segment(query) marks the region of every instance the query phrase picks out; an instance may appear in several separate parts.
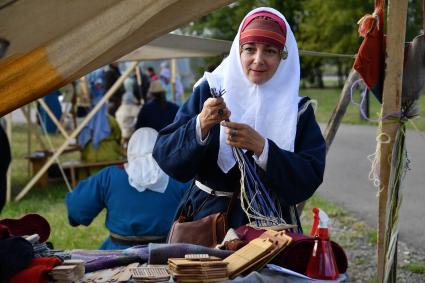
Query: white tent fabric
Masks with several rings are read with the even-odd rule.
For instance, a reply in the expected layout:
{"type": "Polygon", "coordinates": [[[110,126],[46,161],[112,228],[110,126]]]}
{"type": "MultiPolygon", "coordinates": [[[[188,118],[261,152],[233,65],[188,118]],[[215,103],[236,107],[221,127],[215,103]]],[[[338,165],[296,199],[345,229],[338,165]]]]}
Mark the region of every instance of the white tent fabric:
{"type": "Polygon", "coordinates": [[[216,56],[229,52],[232,42],[223,40],[212,39],[197,37],[173,34],[166,34],[150,42],[118,60],[119,61],[155,60],[162,59],[179,58],[202,57],[216,56]]]}
{"type": "Polygon", "coordinates": [[[233,0],[146,0],[142,1],[130,0],[126,1],[116,0],[79,0],[67,1],[45,0],[20,0],[18,1],[0,1],[0,39],[10,44],[5,53],[5,57],[0,60],[0,116],[32,101],[101,66],[116,60],[152,40],[215,9],[233,2],[233,0]]]}

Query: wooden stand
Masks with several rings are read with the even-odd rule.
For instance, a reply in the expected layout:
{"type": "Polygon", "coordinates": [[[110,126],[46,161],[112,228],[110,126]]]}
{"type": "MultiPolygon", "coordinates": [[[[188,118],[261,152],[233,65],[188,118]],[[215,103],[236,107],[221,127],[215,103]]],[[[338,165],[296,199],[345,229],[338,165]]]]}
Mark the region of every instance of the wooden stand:
{"type": "MultiPolygon", "coordinates": [[[[26,157],[30,162],[31,163],[32,173],[34,175],[38,173],[47,161],[48,159],[52,154],[47,151],[37,151],[32,154],[31,155],[26,157]]],[[[48,186],[48,174],[46,170],[41,176],[39,180],[36,183],[36,185],[43,188],[48,186]]]]}

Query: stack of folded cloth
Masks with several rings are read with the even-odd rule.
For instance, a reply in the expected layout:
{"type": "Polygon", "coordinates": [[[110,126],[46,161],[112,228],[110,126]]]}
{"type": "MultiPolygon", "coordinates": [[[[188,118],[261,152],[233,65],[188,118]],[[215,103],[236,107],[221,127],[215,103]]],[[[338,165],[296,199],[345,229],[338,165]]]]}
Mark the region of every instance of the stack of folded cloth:
{"type": "Polygon", "coordinates": [[[227,280],[228,278],[227,263],[218,258],[210,257],[212,258],[199,260],[200,259],[173,258],[168,259],[168,268],[172,275],[174,280],[178,282],[213,282],[227,280]]]}
{"type": "Polygon", "coordinates": [[[69,283],[80,280],[80,279],[84,277],[85,270],[84,261],[82,260],[65,260],[62,265],[57,266],[50,271],[49,274],[52,279],[56,282],[65,283],[69,283]]]}

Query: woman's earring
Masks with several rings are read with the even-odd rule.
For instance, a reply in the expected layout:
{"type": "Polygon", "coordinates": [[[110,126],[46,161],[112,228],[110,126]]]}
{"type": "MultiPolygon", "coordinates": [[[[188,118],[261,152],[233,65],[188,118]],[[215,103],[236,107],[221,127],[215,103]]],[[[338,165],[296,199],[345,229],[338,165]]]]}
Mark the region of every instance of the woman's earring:
{"type": "Polygon", "coordinates": [[[287,59],[288,55],[288,51],[287,50],[286,45],[285,45],[283,50],[281,50],[281,54],[279,55],[281,55],[281,59],[283,60],[287,59]]]}

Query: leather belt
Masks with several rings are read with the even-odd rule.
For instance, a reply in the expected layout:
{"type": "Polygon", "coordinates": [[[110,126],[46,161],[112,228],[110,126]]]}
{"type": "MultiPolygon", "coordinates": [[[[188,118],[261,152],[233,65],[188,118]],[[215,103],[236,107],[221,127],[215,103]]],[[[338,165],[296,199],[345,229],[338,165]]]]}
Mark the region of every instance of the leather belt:
{"type": "Polygon", "coordinates": [[[167,237],[163,236],[125,236],[117,234],[111,232],[110,235],[112,242],[119,244],[130,246],[141,245],[145,245],[151,243],[165,243],[167,237]]]}
{"type": "Polygon", "coordinates": [[[221,197],[226,197],[231,198],[233,194],[233,192],[220,191],[214,190],[203,184],[197,180],[195,180],[195,185],[201,190],[211,195],[221,197]]]}

